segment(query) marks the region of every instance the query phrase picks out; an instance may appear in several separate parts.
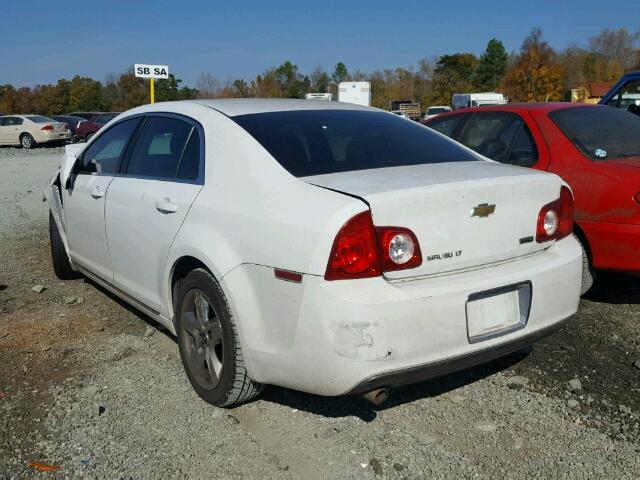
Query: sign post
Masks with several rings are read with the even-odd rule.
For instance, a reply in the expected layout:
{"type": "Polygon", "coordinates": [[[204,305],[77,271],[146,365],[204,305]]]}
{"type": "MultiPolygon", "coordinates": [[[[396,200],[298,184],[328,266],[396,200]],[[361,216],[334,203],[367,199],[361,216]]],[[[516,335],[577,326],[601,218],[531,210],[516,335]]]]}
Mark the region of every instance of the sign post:
{"type": "Polygon", "coordinates": [[[142,78],[146,78],[150,79],[150,102],[151,104],[155,103],[155,79],[169,79],[169,67],[165,65],[134,64],[134,69],[135,77],[142,78]]]}

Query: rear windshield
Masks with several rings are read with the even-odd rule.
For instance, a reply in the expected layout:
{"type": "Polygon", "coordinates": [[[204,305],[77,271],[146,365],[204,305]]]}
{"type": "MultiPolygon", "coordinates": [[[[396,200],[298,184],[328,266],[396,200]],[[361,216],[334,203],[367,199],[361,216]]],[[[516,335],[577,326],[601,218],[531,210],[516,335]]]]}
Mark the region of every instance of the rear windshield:
{"type": "Polygon", "coordinates": [[[48,117],[40,116],[27,116],[26,118],[35,123],[40,123],[55,122],[54,120],[48,117]]]}
{"type": "Polygon", "coordinates": [[[551,112],[549,116],[576,147],[587,157],[595,161],[604,161],[611,159],[640,156],[640,117],[615,108],[601,106],[603,107],[571,108],[562,109],[551,112]]]}
{"type": "Polygon", "coordinates": [[[312,110],[262,113],[237,116],[232,118],[256,139],[278,162],[294,176],[299,177],[378,168],[450,162],[479,161],[477,157],[448,140],[417,123],[383,112],[344,110],[312,110]]]}

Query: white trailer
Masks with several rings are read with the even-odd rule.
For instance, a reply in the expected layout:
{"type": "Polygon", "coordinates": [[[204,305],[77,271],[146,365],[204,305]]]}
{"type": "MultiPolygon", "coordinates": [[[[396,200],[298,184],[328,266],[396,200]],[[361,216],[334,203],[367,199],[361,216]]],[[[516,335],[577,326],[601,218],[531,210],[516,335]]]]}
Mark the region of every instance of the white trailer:
{"type": "Polygon", "coordinates": [[[338,101],[343,102],[366,106],[371,106],[371,91],[370,82],[341,82],[338,87],[338,101]]]}
{"type": "Polygon", "coordinates": [[[508,103],[508,101],[503,94],[494,92],[483,92],[481,93],[454,94],[452,98],[452,105],[454,110],[462,108],[477,107],[488,105],[499,105],[508,103]]]}

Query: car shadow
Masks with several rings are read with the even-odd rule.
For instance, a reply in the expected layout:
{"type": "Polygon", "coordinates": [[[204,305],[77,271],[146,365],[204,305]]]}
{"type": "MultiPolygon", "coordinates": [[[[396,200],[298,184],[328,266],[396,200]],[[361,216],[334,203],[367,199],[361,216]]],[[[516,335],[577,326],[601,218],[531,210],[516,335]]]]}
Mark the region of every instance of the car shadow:
{"type": "Polygon", "coordinates": [[[437,397],[465,386],[509,368],[520,362],[527,354],[518,352],[485,364],[441,377],[406,386],[395,388],[390,391],[389,399],[381,405],[375,406],[359,396],[333,397],[324,397],[273,386],[266,387],[261,397],[263,401],[275,403],[316,415],[333,418],[346,417],[356,417],[365,422],[373,422],[377,417],[379,412],[423,399],[437,397]]]}
{"type": "Polygon", "coordinates": [[[598,272],[595,283],[592,288],[583,298],[591,301],[612,304],[640,304],[640,278],[620,273],[608,272],[598,272]]]}

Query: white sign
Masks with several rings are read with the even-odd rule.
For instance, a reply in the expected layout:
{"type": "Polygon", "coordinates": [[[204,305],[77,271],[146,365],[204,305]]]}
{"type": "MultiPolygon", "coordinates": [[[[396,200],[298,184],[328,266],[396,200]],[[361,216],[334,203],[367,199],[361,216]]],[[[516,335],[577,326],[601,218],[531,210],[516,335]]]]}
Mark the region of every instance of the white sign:
{"type": "Polygon", "coordinates": [[[135,77],[144,78],[163,79],[167,79],[169,76],[169,67],[166,65],[155,65],[139,64],[135,64],[134,69],[135,77]]]}

